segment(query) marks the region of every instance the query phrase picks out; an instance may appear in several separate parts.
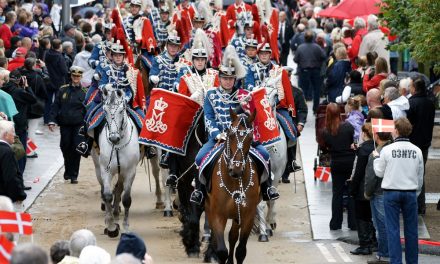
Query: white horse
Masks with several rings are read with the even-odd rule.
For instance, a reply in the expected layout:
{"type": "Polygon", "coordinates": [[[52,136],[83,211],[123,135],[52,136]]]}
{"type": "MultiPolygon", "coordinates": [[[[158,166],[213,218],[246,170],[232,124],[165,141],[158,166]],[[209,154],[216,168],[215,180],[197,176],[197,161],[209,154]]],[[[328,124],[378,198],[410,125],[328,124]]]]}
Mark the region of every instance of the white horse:
{"type": "MultiPolygon", "coordinates": [[[[277,187],[286,167],[287,161],[287,142],[283,129],[277,120],[277,124],[280,131],[280,136],[281,140],[268,147],[266,147],[270,155],[272,179],[272,186],[277,187]]],[[[269,242],[268,236],[271,236],[276,228],[276,220],[275,201],[271,200],[272,201],[261,201],[258,206],[254,225],[258,230],[259,236],[258,240],[261,242],[269,242]],[[268,208],[267,216],[264,215],[266,204],[268,208]]],[[[278,94],[277,88],[270,86],[266,88],[266,93],[274,115],[276,112],[276,103],[278,94]]]]}
{"type": "Polygon", "coordinates": [[[138,132],[131,118],[129,118],[127,111],[127,104],[122,90],[113,88],[110,84],[103,88],[103,109],[105,113],[106,123],[99,136],[99,154],[97,149],[93,147],[92,155],[95,166],[95,170],[101,189],[102,200],[105,205],[105,222],[106,226],[104,233],[111,237],[115,237],[119,235],[119,223],[120,205],[121,199],[125,210],[123,224],[123,228],[125,232],[129,230],[129,223],[128,219],[131,202],[131,189],[135,177],[137,165],[140,159],[140,150],[138,142],[138,132]]]}

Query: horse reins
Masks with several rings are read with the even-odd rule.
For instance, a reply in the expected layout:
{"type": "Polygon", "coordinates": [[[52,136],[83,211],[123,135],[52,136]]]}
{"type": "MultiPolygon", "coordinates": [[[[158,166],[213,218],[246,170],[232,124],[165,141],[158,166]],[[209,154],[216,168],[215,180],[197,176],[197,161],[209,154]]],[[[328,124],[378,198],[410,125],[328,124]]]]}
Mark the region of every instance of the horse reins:
{"type": "Polygon", "coordinates": [[[246,130],[238,130],[238,125],[234,127],[231,127],[231,132],[236,136],[237,140],[237,149],[232,157],[230,155],[231,153],[229,136],[226,141],[226,145],[222,153],[223,159],[220,156],[218,160],[218,168],[217,174],[220,178],[220,182],[219,187],[224,188],[234,201],[237,206],[238,218],[238,224],[241,225],[241,215],[240,206],[247,207],[246,193],[251,186],[254,186],[253,177],[255,172],[252,166],[253,162],[249,155],[245,158],[243,151],[244,144],[244,140],[249,134],[253,133],[253,129],[247,127],[243,114],[240,118],[239,124],[243,122],[246,130]],[[234,191],[229,190],[223,179],[221,165],[222,159],[228,167],[228,168],[232,165],[239,167],[241,163],[245,171],[247,163],[249,164],[250,174],[249,180],[246,186],[244,188],[242,175],[238,177],[239,185],[239,189],[234,191]],[[242,161],[235,161],[234,158],[240,150],[242,157],[242,161]],[[240,142],[238,135],[242,137],[244,136],[244,139],[240,142]]]}

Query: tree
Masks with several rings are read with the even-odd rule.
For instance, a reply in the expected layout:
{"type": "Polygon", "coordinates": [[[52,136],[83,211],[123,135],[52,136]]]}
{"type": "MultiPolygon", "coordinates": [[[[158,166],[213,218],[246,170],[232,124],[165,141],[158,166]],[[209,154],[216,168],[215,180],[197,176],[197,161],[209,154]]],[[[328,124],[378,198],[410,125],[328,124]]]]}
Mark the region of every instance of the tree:
{"type": "Polygon", "coordinates": [[[440,71],[440,12],[440,0],[383,0],[382,13],[381,18],[391,30],[391,34],[399,36],[399,43],[391,44],[391,50],[397,50],[401,51],[407,48],[410,49],[411,54],[417,61],[429,65],[434,64],[437,71],[440,71]]]}

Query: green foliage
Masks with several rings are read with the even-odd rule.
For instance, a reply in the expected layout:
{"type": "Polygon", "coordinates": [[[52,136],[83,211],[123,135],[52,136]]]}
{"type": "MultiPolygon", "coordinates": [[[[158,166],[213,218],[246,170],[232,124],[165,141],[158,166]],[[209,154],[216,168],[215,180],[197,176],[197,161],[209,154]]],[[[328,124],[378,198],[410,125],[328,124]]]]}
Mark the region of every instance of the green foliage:
{"type": "Polygon", "coordinates": [[[434,63],[440,71],[440,0],[383,0],[384,5],[382,8],[382,13],[381,17],[382,21],[386,22],[393,35],[399,36],[399,43],[393,44],[390,49],[401,51],[409,47],[412,56],[418,61],[428,65],[434,63]]]}

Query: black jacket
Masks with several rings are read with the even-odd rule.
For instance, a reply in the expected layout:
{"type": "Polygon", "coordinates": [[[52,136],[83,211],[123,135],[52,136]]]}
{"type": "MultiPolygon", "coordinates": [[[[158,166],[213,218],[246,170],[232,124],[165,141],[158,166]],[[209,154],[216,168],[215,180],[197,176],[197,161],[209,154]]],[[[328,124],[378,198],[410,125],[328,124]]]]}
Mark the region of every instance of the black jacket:
{"type": "Polygon", "coordinates": [[[349,163],[353,163],[355,157],[355,153],[351,146],[353,144],[354,130],[353,126],[349,122],[344,122],[340,124],[338,132],[335,136],[331,135],[325,128],[323,136],[326,148],[328,149],[331,157],[331,166],[340,164],[344,166],[349,163]]]}
{"type": "MultiPolygon", "coordinates": [[[[287,19],[284,24],[284,42],[280,42],[282,41],[280,34],[279,33],[278,39],[279,37],[279,42],[281,46],[281,50],[280,51],[284,53],[289,53],[290,41],[291,38],[293,37],[294,33],[292,25],[287,19]]],[[[282,28],[278,29],[281,30],[281,29],[282,28]]]]}
{"type": "Polygon", "coordinates": [[[61,126],[71,126],[82,125],[84,117],[86,111],[83,102],[85,98],[85,89],[79,86],[75,87],[70,84],[61,87],[57,94],[53,105],[51,109],[49,121],[57,124],[61,126]]]}
{"type": "Polygon", "coordinates": [[[365,200],[364,193],[366,169],[369,159],[369,155],[373,152],[374,148],[374,144],[373,140],[369,140],[362,143],[359,148],[357,152],[357,160],[356,165],[352,179],[351,184],[351,195],[357,200],[365,200]]]}
{"type": "MultiPolygon", "coordinates": [[[[35,70],[28,70],[24,68],[19,69],[23,75],[26,76],[29,87],[30,88],[37,99],[39,101],[44,103],[46,101],[47,97],[46,86],[43,79],[40,74],[40,73],[35,70]]],[[[32,119],[33,118],[38,118],[42,116],[38,115],[35,115],[35,113],[32,113],[31,106],[27,109],[29,110],[28,117],[32,119]]]]}
{"type": "MultiPolygon", "coordinates": [[[[364,197],[370,200],[372,196],[377,195],[382,195],[383,193],[383,189],[381,188],[381,184],[383,179],[376,176],[374,169],[374,162],[375,158],[371,152],[368,159],[368,162],[365,169],[365,176],[364,193],[364,197]]],[[[388,142],[382,146],[378,146],[377,148],[377,152],[379,152],[387,145],[391,144],[392,142],[390,141],[388,142]]]]}
{"type": "Polygon", "coordinates": [[[14,156],[14,153],[9,145],[3,142],[0,142],[0,194],[9,197],[13,202],[25,200],[27,196],[24,190],[24,185],[22,176],[18,167],[18,164],[14,156]]]}
{"type": "Polygon", "coordinates": [[[11,95],[19,113],[14,116],[13,120],[15,124],[15,131],[18,135],[26,132],[28,125],[28,109],[30,105],[36,103],[36,98],[32,92],[29,87],[25,89],[25,88],[20,87],[16,84],[10,80],[3,88],[4,91],[11,95]]]}
{"type": "Polygon", "coordinates": [[[294,119],[296,125],[300,124],[304,126],[307,120],[308,110],[308,109],[304,95],[303,90],[293,85],[292,86],[293,93],[294,99],[296,112],[296,116],[294,119]]]}
{"type": "Polygon", "coordinates": [[[57,91],[62,85],[66,84],[68,75],[68,71],[65,60],[63,54],[57,51],[50,49],[45,56],[45,61],[46,65],[51,81],[47,88],[49,90],[57,91]]]}
{"type": "Polygon", "coordinates": [[[410,107],[407,111],[407,117],[413,126],[412,132],[409,138],[412,143],[417,146],[421,149],[424,150],[428,149],[431,144],[433,134],[433,130],[435,114],[435,106],[433,102],[424,94],[415,94],[409,98],[410,107]]]}

